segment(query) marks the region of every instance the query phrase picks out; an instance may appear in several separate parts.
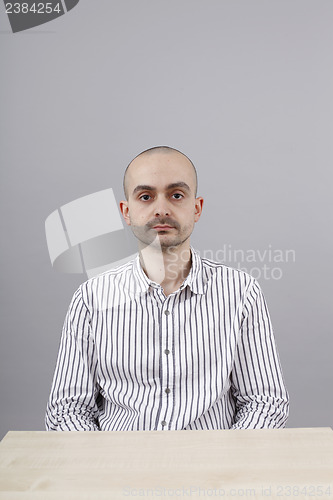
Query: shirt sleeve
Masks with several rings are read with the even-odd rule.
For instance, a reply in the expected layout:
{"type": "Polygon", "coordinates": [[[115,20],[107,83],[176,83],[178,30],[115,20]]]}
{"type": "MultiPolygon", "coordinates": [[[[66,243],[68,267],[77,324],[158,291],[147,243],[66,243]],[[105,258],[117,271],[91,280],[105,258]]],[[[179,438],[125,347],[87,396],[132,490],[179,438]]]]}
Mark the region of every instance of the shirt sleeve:
{"type": "Polygon", "coordinates": [[[74,294],[65,319],[51,392],[46,411],[45,425],[47,430],[62,431],[99,430],[98,421],[98,409],[96,401],[99,392],[96,380],[97,366],[95,344],[91,334],[90,315],[83,299],[81,286],[74,294]]]}
{"type": "Polygon", "coordinates": [[[289,397],[284,383],[278,354],[266,302],[259,285],[255,279],[249,288],[244,305],[241,328],[239,334],[234,366],[231,377],[231,388],[236,404],[236,414],[233,429],[281,428],[285,425],[289,412],[289,397]]]}

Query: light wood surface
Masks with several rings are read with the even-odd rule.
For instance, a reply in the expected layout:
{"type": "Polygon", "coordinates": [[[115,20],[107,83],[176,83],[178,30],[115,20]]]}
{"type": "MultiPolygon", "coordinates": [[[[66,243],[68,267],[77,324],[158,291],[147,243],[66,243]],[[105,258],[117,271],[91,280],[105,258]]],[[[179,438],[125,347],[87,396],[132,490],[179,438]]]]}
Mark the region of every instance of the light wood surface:
{"type": "Polygon", "coordinates": [[[307,429],[197,431],[71,432],[9,432],[0,443],[0,500],[100,500],[146,498],[194,498],[297,499],[333,499],[333,433],[331,428],[312,428],[307,429]]]}

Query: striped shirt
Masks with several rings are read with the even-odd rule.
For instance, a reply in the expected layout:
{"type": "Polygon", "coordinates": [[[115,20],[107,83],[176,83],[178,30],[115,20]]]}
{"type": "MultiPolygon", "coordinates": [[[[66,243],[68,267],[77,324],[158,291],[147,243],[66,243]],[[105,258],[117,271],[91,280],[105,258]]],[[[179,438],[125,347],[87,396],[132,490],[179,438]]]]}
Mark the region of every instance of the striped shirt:
{"type": "Polygon", "coordinates": [[[284,382],[266,303],[257,281],[246,273],[200,257],[198,252],[192,249],[192,264],[190,273],[177,291],[165,297],[162,287],[148,278],[140,265],[139,256],[128,263],[91,279],[80,286],[74,295],[65,320],[51,393],[46,412],[46,429],[51,430],[148,430],[277,428],[283,427],[288,416],[289,401],[284,382]]]}

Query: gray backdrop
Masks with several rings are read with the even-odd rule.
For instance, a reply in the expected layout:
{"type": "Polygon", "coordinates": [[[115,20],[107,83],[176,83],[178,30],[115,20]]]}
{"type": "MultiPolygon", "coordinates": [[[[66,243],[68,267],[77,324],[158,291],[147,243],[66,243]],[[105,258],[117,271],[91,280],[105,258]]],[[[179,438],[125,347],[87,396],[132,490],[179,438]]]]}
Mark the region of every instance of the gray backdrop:
{"type": "Polygon", "coordinates": [[[118,202],[122,197],[122,172],[131,158],[147,147],[165,143],[186,152],[196,164],[199,177],[199,194],[205,198],[204,213],[194,231],[192,243],[202,254],[225,261],[228,265],[245,268],[258,278],[268,302],[284,372],[291,399],[290,427],[333,426],[332,376],[332,141],[333,123],[332,88],[333,2],[329,0],[118,0],[82,0],[72,11],[50,23],[12,35],[2,2],[0,6],[1,80],[1,394],[1,437],[9,430],[43,430],[45,409],[55,365],[63,320],[72,294],[86,276],[62,274],[52,269],[45,240],[44,221],[60,205],[112,186],[118,202]]]}

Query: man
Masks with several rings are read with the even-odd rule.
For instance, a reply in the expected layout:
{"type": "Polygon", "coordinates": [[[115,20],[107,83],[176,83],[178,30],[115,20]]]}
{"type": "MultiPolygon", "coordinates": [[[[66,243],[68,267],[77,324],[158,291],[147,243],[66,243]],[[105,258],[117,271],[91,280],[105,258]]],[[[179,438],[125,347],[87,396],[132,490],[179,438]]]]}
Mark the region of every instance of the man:
{"type": "Polygon", "coordinates": [[[274,428],[283,427],[288,415],[288,396],[284,384],[266,303],[256,280],[246,273],[200,257],[190,245],[190,235],[202,212],[203,198],[196,197],[197,181],[195,168],[191,161],[179,151],[168,147],[156,147],[141,153],[128,165],[124,178],[125,200],[119,203],[124,218],[138,240],[139,254],[133,261],[89,280],[79,287],[73,298],[65,321],[55,375],[46,416],[46,427],[50,430],[149,430],[274,428]]]}

